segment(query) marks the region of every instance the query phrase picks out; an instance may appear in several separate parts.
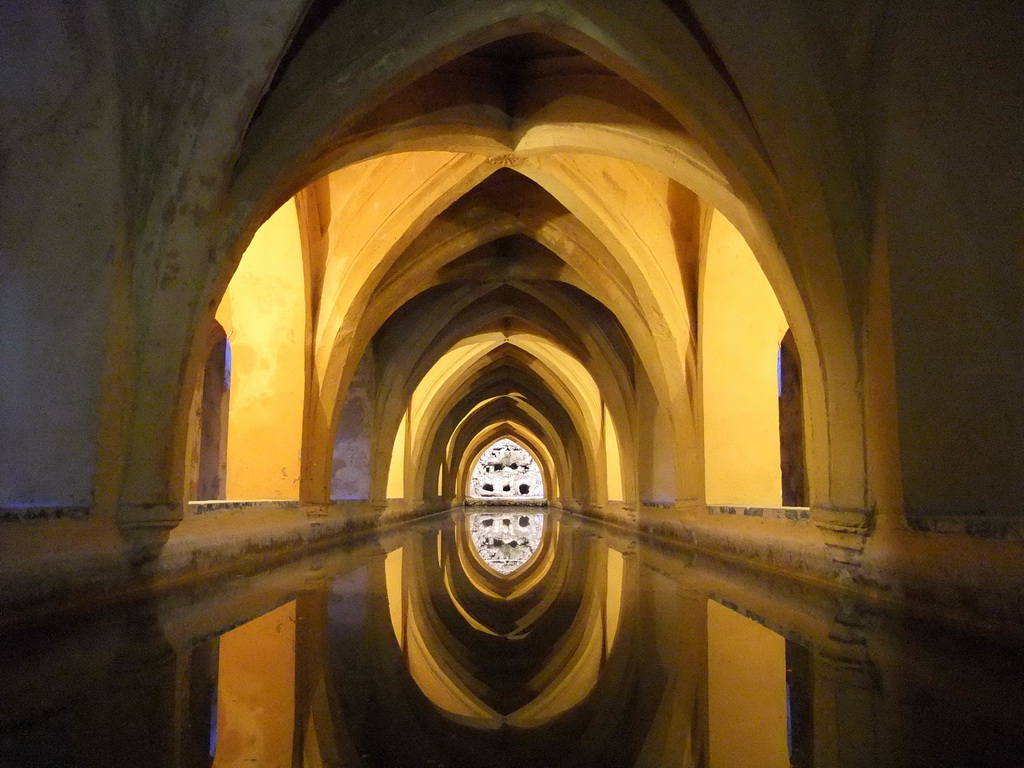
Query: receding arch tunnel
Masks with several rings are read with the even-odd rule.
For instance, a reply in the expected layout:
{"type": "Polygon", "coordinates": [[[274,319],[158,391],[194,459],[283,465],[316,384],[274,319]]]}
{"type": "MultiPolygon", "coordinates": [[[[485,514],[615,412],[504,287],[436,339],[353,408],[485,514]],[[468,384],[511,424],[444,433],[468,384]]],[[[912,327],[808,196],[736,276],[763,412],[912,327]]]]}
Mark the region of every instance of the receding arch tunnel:
{"type": "MultiPolygon", "coordinates": [[[[454,509],[449,525],[404,539],[360,577],[387,600],[354,615],[329,596],[314,647],[368,643],[390,659],[377,669],[319,672],[332,691],[319,706],[296,703],[306,763],[335,765],[339,722],[378,721],[381,733],[362,732],[355,741],[388,764],[418,764],[407,750],[420,743],[424,759],[471,764],[542,764],[538,745],[556,753],[585,734],[593,756],[627,765],[638,757],[631,747],[613,747],[592,730],[598,720],[638,733],[663,733],[656,717],[674,717],[699,731],[702,718],[672,708],[698,706],[692,680],[681,704],[655,684],[646,700],[636,687],[658,677],[658,662],[639,678],[661,639],[643,636],[635,559],[627,551],[588,543],[560,513],[575,513],[645,530],[670,532],[685,518],[715,539],[724,510],[783,510],[782,456],[806,469],[805,505],[861,507],[857,462],[836,463],[836,453],[860,424],[819,416],[847,396],[848,336],[841,317],[814,324],[812,305],[835,300],[819,280],[809,291],[797,233],[779,218],[758,158],[761,149],[726,101],[701,116],[718,127],[720,145],[671,95],[637,74],[628,52],[563,26],[524,18],[468,32],[398,72],[373,102],[351,109],[327,100],[317,115],[285,95],[305,63],[302,54],[289,61],[257,112],[237,167],[240,189],[265,191],[236,201],[241,243],[271,202],[278,207],[253,234],[214,313],[232,339],[265,338],[264,349],[236,348],[229,416],[226,493],[297,500],[347,523],[385,526],[454,509]],[[544,491],[531,499],[529,484],[514,488],[509,469],[490,464],[490,483],[470,491],[477,462],[490,445],[514,445],[535,464],[544,491]],[[785,337],[788,360],[800,360],[800,416],[780,428],[780,350],[785,337]],[[410,701],[392,721],[346,698],[348,673],[372,678],[373,702],[410,701]],[[290,486],[255,473],[246,456],[269,448],[243,436],[270,433],[290,486]],[[264,176],[285,129],[309,145],[275,176],[264,176]],[[615,705],[615,690],[647,703],[628,713],[615,705]],[[442,749],[438,733],[459,734],[442,749]]],[[[679,753],[702,765],[708,744],[695,730],[679,753]]],[[[766,635],[773,671],[789,663],[766,635]]],[[[828,272],[827,251],[817,252],[813,270],[828,272]]],[[[808,521],[808,507],[775,513],[808,521]]]]}
{"type": "Polygon", "coordinates": [[[693,0],[163,0],[159,3],[0,2],[0,125],[5,125],[0,260],[0,616],[0,688],[0,765],[241,766],[681,766],[715,768],[1011,764],[1024,750],[1020,696],[1024,566],[1020,239],[1019,14],[1006,3],[778,3],[693,0]]]}
{"type": "MultiPolygon", "coordinates": [[[[410,765],[409,745],[422,744],[423,758],[477,764],[490,749],[492,764],[538,764],[540,743],[556,753],[586,732],[592,754],[627,765],[638,755],[594,736],[588,717],[640,732],[660,732],[653,703],[627,713],[615,705],[615,689],[639,699],[637,668],[659,654],[642,634],[635,559],[623,550],[588,543],[557,510],[648,528],[718,508],[782,508],[778,374],[782,337],[814,365],[822,360],[806,306],[763,210],[746,198],[687,123],[596,48],[518,28],[495,28],[427,70],[396,77],[393,94],[349,122],[336,122],[311,165],[273,187],[292,195],[255,233],[215,313],[230,337],[274,333],[286,305],[299,332],[275,342],[291,354],[288,376],[268,354],[236,352],[235,381],[259,380],[260,401],[231,396],[229,433],[272,429],[297,483],[287,495],[267,482],[264,493],[324,507],[327,514],[386,525],[454,509],[450,525],[404,539],[364,574],[387,599],[352,615],[331,595],[314,646],[369,644],[391,659],[377,669],[321,671],[331,692],[320,707],[298,704],[306,761],[317,765],[339,742],[337,723],[367,717],[384,729],[355,739],[379,761],[410,765]],[[491,461],[488,485],[469,490],[481,456],[494,444],[513,445],[536,466],[543,493],[513,488],[512,471],[491,461]],[[354,681],[346,673],[372,677],[375,701],[410,701],[387,726],[359,700],[341,704],[354,681]],[[301,403],[303,419],[270,404],[278,400],[301,403]],[[272,262],[277,279],[259,282],[260,264],[272,262]],[[444,749],[436,739],[450,728],[460,737],[444,749]],[[507,751],[493,754],[498,733],[523,734],[503,741],[507,751]]],[[[800,423],[786,425],[802,435],[811,494],[831,494],[827,437],[800,423]]],[[[260,142],[275,141],[270,115],[290,124],[271,91],[259,111],[240,164],[240,180],[254,172],[260,142]]],[[[228,485],[258,496],[259,477],[247,469],[246,452],[267,449],[229,436],[228,485]]],[[[826,407],[825,379],[805,368],[807,412],[826,407]]],[[[686,750],[699,764],[706,744],[696,735],[686,750]]],[[[294,59],[276,87],[285,89],[294,59]]]]}
{"type": "MultiPolygon", "coordinates": [[[[316,179],[275,215],[294,219],[293,236],[302,255],[291,265],[303,284],[307,335],[302,428],[289,439],[302,500],[329,501],[332,473],[338,461],[338,426],[347,403],[365,393],[349,390],[358,369],[374,391],[359,441],[368,478],[356,483],[369,501],[401,497],[410,509],[440,497],[463,458],[450,450],[470,443],[465,424],[486,430],[479,416],[464,422],[481,386],[498,393],[502,376],[528,393],[534,435],[559,462],[560,504],[604,507],[612,473],[615,499],[629,516],[645,503],[697,505],[706,500],[707,448],[723,442],[701,423],[701,368],[721,347],[697,336],[699,312],[743,302],[742,294],[709,297],[705,263],[718,269],[719,252],[747,250],[746,259],[729,253],[730,265],[769,287],[758,311],[774,313],[782,333],[791,329],[808,367],[820,364],[820,344],[808,333],[806,301],[793,291],[786,264],[754,205],[739,202],[732,183],[683,121],[588,45],[576,49],[557,24],[545,33],[501,30],[493,43],[471,45],[439,68],[423,70],[344,132],[334,134],[316,179]],[[643,440],[645,459],[638,462],[637,440],[643,440]]],[[[810,493],[830,494],[833,468],[821,431],[806,430],[810,493]]],[[[735,491],[715,503],[779,504],[773,481],[744,478],[735,491]]],[[[810,415],[824,406],[822,385],[840,378],[810,376],[805,388],[810,415]]],[[[764,397],[747,412],[772,434],[773,402],[764,397]]],[[[273,112],[271,92],[256,123],[273,112]]],[[[734,398],[751,399],[733,380],[734,398]]],[[[498,420],[501,408],[491,405],[486,417],[498,420]]],[[[808,417],[808,425],[831,423],[808,417]]]]}

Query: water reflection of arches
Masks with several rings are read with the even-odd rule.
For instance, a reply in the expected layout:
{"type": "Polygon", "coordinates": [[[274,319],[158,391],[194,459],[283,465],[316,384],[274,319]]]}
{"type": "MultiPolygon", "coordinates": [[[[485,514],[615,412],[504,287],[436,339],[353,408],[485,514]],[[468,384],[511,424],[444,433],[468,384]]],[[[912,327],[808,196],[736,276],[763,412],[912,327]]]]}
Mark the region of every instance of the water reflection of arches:
{"type": "MultiPolygon", "coordinates": [[[[356,562],[326,588],[309,591],[300,606],[303,656],[298,713],[301,749],[313,765],[312,755],[366,754],[389,765],[420,765],[431,760],[512,766],[638,765],[706,765],[710,739],[721,739],[738,717],[758,735],[740,738],[734,749],[741,762],[754,754],[771,766],[786,758],[786,667],[808,657],[797,649],[792,656],[782,635],[708,599],[711,595],[734,606],[738,595],[716,567],[697,569],[656,548],[641,553],[616,548],[629,541],[607,540],[556,514],[542,552],[521,572],[502,578],[477,557],[468,533],[466,510],[439,524],[391,535],[370,563],[356,562]],[[730,679],[759,687],[755,710],[730,679]]],[[[793,611],[792,594],[764,587],[744,598],[775,630],[827,632],[828,621],[819,602],[807,617],[793,611]],[[785,605],[768,610],[773,599],[785,605]]],[[[805,721],[793,738],[809,739],[805,721]]],[[[799,696],[814,695],[804,680],[799,696]]]]}
{"type": "MultiPolygon", "coordinates": [[[[374,613],[360,631],[372,633],[374,646],[389,658],[379,668],[389,670],[383,677],[373,676],[382,701],[406,702],[392,714],[394,734],[363,735],[379,746],[403,732],[403,738],[425,739],[423,760],[448,748],[430,744],[439,722],[457,726],[466,739],[452,754],[481,756],[493,748],[498,733],[528,733],[543,740],[554,753],[594,727],[588,718],[603,710],[612,718],[624,715],[608,691],[627,683],[634,657],[628,642],[620,643],[617,637],[633,635],[621,628],[632,623],[634,577],[630,560],[618,552],[563,533],[558,518],[545,527],[544,541],[527,567],[502,577],[484,563],[473,546],[466,516],[452,516],[452,524],[415,536],[402,536],[400,546],[388,552],[375,576],[389,599],[375,602],[374,613]]],[[[516,738],[491,761],[500,766],[519,758],[532,766],[538,758],[526,740],[516,738]]],[[[605,748],[610,760],[623,746],[613,746],[614,734],[608,733],[587,751],[595,756],[605,748]]],[[[331,631],[351,643],[367,642],[365,637],[351,637],[340,612],[331,631]]],[[[343,663],[334,674],[346,677],[343,663]]],[[[339,679],[339,687],[352,684],[339,679]]]]}
{"type": "Polygon", "coordinates": [[[530,512],[524,509],[502,509],[473,513],[468,520],[470,538],[476,551],[489,568],[504,576],[513,573],[529,563],[541,545],[546,518],[544,512],[530,512]]]}

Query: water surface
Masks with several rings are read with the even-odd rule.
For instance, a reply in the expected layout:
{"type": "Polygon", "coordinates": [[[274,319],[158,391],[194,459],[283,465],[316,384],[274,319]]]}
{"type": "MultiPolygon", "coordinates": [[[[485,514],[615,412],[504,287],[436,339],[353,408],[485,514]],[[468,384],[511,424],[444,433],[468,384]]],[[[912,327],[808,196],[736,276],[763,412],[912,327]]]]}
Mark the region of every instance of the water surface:
{"type": "Polygon", "coordinates": [[[853,591],[775,577],[734,563],[647,541],[550,510],[478,507],[454,511],[278,566],[173,591],[158,599],[4,637],[3,702],[0,706],[0,766],[85,765],[455,767],[686,766],[741,768],[760,766],[1024,766],[1024,701],[1021,656],[1015,644],[856,600],[853,591]]]}

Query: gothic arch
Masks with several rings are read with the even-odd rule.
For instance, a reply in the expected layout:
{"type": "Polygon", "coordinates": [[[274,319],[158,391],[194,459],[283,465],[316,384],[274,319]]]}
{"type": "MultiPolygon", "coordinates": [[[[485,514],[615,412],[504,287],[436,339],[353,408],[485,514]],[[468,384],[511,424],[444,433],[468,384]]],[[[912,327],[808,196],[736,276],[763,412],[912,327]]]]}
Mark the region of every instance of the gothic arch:
{"type": "MultiPolygon", "coordinates": [[[[327,18],[316,34],[306,40],[267,94],[243,140],[226,209],[229,213],[211,264],[223,264],[275,205],[305,183],[318,153],[335,142],[372,101],[369,93],[387,94],[459,54],[489,41],[533,29],[573,45],[647,92],[688,131],[713,159],[745,207],[767,222],[784,258],[756,249],[789,314],[800,315],[806,305],[813,325],[796,316],[791,323],[806,364],[813,370],[813,357],[818,357],[818,375],[808,377],[812,493],[818,506],[862,509],[865,490],[862,445],[862,411],[856,382],[859,378],[851,318],[833,231],[856,231],[857,221],[829,222],[829,200],[840,198],[850,186],[842,158],[826,176],[836,195],[821,194],[821,205],[801,204],[798,216],[787,202],[786,186],[800,189],[804,179],[815,178],[814,158],[802,157],[779,179],[760,137],[735,89],[678,18],[653,0],[640,13],[609,3],[562,3],[558,14],[527,1],[483,9],[471,2],[445,5],[443,26],[430,12],[411,20],[395,15],[374,20],[376,33],[329,62],[320,56],[326,42],[347,39],[370,17],[346,18],[343,7],[327,18]],[[383,42],[402,54],[345,89],[320,90],[320,85],[343,78],[343,69],[383,42]],[[408,41],[408,47],[393,48],[398,39],[408,41]]],[[[162,463],[143,460],[154,449],[146,443],[167,409],[154,408],[154,418],[131,431],[125,497],[159,498],[162,493],[151,482],[162,463]]],[[[139,404],[154,404],[160,372],[140,378],[139,404]]],[[[181,326],[163,327],[148,325],[146,344],[181,326]]],[[[854,236],[842,258],[855,262],[862,237],[854,236]]],[[[188,366],[185,384],[195,378],[194,366],[188,366]]],[[[694,448],[683,444],[683,465],[694,448]]],[[[690,404],[682,399],[674,404],[685,413],[690,404]]],[[[223,275],[207,283],[211,287],[224,281],[223,275]]],[[[128,517],[149,514],[138,508],[128,517]]],[[[176,343],[163,344],[172,353],[176,343]]]]}

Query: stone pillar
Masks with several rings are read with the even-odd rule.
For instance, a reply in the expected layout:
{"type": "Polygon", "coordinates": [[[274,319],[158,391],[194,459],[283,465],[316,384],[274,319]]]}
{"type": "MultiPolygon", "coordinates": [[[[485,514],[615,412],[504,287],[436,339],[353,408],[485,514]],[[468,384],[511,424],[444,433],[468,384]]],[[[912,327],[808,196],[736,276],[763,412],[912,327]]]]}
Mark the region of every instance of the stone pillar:
{"type": "Polygon", "coordinates": [[[157,558],[168,539],[172,530],[180,523],[183,517],[183,504],[159,502],[150,504],[123,504],[119,506],[117,515],[119,531],[123,541],[125,559],[133,566],[140,566],[157,558]]]}

